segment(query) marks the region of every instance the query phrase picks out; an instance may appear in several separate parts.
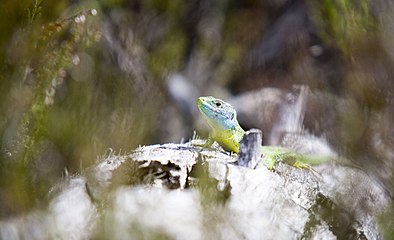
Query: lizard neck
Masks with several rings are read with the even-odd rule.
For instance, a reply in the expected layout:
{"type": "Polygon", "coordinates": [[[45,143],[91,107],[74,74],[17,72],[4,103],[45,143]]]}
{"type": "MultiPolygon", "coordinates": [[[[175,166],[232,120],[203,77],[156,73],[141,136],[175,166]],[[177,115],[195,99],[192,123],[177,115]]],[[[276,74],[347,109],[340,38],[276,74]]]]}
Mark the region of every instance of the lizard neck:
{"type": "Polygon", "coordinates": [[[233,130],[232,130],[234,137],[233,136],[235,142],[239,143],[242,139],[245,134],[245,131],[241,128],[239,124],[237,122],[237,124],[233,130]]]}
{"type": "Polygon", "coordinates": [[[226,150],[231,151],[237,153],[239,152],[239,143],[242,139],[245,133],[245,132],[238,124],[233,127],[234,128],[224,129],[216,128],[212,128],[212,138],[216,141],[226,150]]]}

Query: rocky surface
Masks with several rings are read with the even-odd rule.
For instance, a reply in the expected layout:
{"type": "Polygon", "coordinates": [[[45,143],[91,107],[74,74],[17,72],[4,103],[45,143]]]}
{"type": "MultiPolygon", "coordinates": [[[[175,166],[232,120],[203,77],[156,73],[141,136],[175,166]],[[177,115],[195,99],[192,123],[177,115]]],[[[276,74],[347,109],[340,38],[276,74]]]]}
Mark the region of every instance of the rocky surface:
{"type": "Polygon", "coordinates": [[[80,176],[70,176],[52,190],[50,204],[26,215],[0,221],[0,235],[2,239],[80,239],[103,238],[121,239],[166,237],[172,239],[321,239],[351,238],[364,239],[379,239],[381,236],[376,218],[389,202],[381,187],[360,170],[333,164],[326,164],[315,168],[316,173],[303,169],[297,169],[281,163],[277,164],[274,171],[269,171],[263,166],[257,164],[256,168],[237,166],[237,156],[228,154],[215,145],[213,149],[203,149],[197,145],[204,144],[200,139],[182,144],[171,144],[143,146],[128,154],[117,155],[112,152],[101,158],[98,163],[80,176]]]}

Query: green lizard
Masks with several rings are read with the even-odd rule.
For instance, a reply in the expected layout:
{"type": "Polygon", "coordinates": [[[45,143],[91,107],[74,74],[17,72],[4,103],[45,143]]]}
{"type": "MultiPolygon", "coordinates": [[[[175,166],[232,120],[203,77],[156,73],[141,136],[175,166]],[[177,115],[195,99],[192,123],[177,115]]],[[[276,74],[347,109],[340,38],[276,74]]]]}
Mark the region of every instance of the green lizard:
{"type": "MultiPolygon", "coordinates": [[[[245,132],[238,123],[235,109],[228,103],[208,95],[207,97],[199,97],[196,102],[198,108],[205,118],[212,129],[208,139],[204,146],[208,147],[212,145],[215,140],[218,143],[227,151],[238,153],[240,147],[239,143],[242,139],[245,133],[245,132]]],[[[261,150],[263,163],[267,166],[268,169],[272,170],[276,162],[281,161],[285,162],[297,168],[306,168],[311,169],[309,164],[313,165],[322,163],[330,160],[331,156],[324,156],[306,155],[298,153],[290,149],[282,147],[266,146],[262,146],[261,150]]]]}

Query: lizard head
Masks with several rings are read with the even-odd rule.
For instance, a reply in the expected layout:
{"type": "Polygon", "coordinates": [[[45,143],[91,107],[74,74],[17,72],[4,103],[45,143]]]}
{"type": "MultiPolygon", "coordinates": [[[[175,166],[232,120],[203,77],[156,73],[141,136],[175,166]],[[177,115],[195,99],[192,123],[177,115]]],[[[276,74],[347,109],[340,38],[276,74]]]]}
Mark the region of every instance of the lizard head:
{"type": "Polygon", "coordinates": [[[238,123],[236,117],[236,112],[234,108],[228,103],[224,102],[224,101],[211,96],[204,97],[199,97],[196,102],[198,108],[203,115],[208,121],[209,125],[214,129],[221,129],[225,130],[232,129],[238,126],[238,123]]]}

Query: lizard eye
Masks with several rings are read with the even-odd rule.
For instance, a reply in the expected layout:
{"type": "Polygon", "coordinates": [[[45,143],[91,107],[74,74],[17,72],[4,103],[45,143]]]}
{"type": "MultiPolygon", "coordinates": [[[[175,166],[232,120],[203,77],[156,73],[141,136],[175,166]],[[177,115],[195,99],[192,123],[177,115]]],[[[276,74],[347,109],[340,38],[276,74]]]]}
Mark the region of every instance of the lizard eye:
{"type": "Polygon", "coordinates": [[[219,102],[215,102],[216,107],[220,107],[222,104],[219,102]]]}
{"type": "Polygon", "coordinates": [[[231,115],[231,120],[233,120],[235,116],[235,114],[233,112],[231,115]]]}

